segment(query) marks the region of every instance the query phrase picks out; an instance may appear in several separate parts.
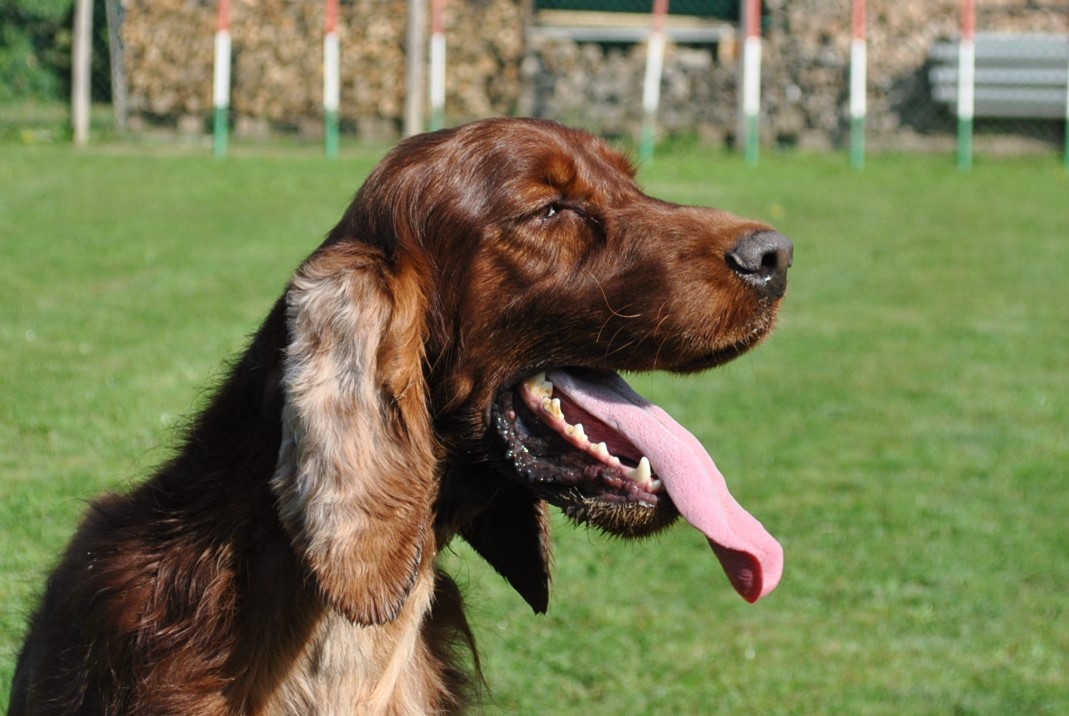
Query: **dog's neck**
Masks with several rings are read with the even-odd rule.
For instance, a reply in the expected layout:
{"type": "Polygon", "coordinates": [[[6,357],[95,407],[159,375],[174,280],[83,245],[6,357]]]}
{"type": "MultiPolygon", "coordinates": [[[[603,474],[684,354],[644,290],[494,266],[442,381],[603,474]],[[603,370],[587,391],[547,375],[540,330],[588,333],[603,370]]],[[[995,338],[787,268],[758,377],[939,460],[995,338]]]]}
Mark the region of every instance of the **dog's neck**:
{"type": "Polygon", "coordinates": [[[325,609],[288,674],[264,700],[262,710],[264,714],[316,713],[323,704],[359,704],[361,714],[421,714],[442,711],[447,685],[439,655],[432,653],[423,632],[424,622],[430,618],[435,589],[436,574],[429,563],[421,572],[404,608],[396,620],[380,626],[365,627],[354,624],[336,612],[325,609]]]}

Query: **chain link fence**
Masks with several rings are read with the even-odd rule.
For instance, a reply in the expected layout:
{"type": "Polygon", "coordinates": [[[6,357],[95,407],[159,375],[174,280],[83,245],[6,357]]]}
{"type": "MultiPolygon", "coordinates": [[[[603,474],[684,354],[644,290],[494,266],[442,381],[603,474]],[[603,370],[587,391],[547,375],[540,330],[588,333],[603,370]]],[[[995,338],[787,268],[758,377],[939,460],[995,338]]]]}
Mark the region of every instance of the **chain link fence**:
{"type": "MultiPolygon", "coordinates": [[[[617,137],[636,139],[641,121],[641,95],[651,0],[454,0],[446,5],[447,74],[445,119],[450,125],[486,115],[518,114],[548,117],[617,137]]],[[[211,128],[213,43],[217,0],[97,0],[93,5],[92,136],[124,135],[206,141],[211,128]],[[108,3],[115,11],[110,27],[121,46],[109,40],[108,3]]],[[[977,14],[976,148],[978,152],[1061,152],[1065,138],[1066,83],[1069,72],[1069,3],[1065,0],[979,0],[977,14]]],[[[878,150],[954,151],[959,0],[870,0],[868,7],[868,147],[878,150]]],[[[762,65],[761,140],[764,147],[834,150],[847,147],[851,26],[850,0],[769,0],[762,4],[762,65]]],[[[324,0],[233,0],[231,29],[233,73],[229,123],[238,139],[266,139],[284,135],[320,141],[322,130],[324,0]]],[[[691,137],[712,145],[738,144],[738,89],[740,72],[739,3],[726,0],[671,0],[666,31],[669,38],[658,117],[658,135],[691,137]]],[[[67,137],[73,0],[10,0],[0,7],[0,138],[34,142],[67,137]]],[[[344,137],[390,141],[401,133],[404,105],[406,1],[402,0],[341,0],[341,128],[344,137]]]]}

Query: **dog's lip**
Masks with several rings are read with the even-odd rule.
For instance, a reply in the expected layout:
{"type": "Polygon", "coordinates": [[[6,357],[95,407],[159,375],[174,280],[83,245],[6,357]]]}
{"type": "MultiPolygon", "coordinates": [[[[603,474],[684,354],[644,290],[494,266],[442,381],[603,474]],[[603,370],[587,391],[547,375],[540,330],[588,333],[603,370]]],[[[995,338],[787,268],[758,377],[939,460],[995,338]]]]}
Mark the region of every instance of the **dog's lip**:
{"type": "Polygon", "coordinates": [[[506,444],[505,457],[521,478],[553,497],[564,497],[600,501],[624,507],[649,508],[668,498],[652,474],[649,480],[636,481],[632,476],[642,456],[607,454],[594,443],[565,433],[560,424],[524,399],[524,381],[520,381],[499,392],[491,411],[491,422],[498,435],[506,444]]]}
{"type": "Polygon", "coordinates": [[[764,339],[769,332],[768,329],[755,331],[752,335],[728,345],[716,349],[698,358],[684,362],[678,365],[665,368],[677,373],[693,373],[719,367],[732,361],[748,352],[764,339]]]}

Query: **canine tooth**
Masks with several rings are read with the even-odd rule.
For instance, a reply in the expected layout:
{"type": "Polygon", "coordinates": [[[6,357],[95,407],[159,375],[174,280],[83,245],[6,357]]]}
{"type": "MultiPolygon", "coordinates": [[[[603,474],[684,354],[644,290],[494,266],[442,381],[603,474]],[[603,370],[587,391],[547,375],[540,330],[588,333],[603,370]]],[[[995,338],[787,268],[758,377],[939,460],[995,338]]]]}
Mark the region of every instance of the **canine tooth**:
{"type": "Polygon", "coordinates": [[[632,471],[630,477],[632,480],[640,485],[645,485],[650,479],[652,473],[650,464],[648,458],[643,456],[636,467],[632,471]]]}
{"type": "Polygon", "coordinates": [[[540,372],[528,378],[525,382],[526,386],[531,393],[539,397],[548,398],[552,397],[553,384],[547,380],[545,372],[540,372]]]}

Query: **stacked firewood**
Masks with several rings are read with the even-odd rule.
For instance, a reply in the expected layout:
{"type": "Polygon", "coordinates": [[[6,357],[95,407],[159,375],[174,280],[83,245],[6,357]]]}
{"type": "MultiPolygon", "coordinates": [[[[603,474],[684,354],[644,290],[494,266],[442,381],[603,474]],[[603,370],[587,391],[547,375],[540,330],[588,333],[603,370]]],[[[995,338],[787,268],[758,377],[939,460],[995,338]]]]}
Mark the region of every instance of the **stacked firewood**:
{"type": "MultiPolygon", "coordinates": [[[[645,43],[583,43],[527,32],[525,8],[532,0],[450,0],[446,8],[448,124],[483,116],[514,113],[545,116],[611,134],[637,136],[645,58],[645,43]]],[[[846,0],[765,0],[761,130],[765,141],[820,149],[842,144],[846,135],[850,46],[850,3],[846,0]]],[[[232,0],[233,77],[231,107],[238,131],[267,133],[280,130],[322,132],[322,74],[323,0],[232,0]]],[[[131,109],[136,118],[204,131],[210,112],[216,0],[125,0],[124,53],[131,109]]],[[[936,40],[958,37],[960,0],[870,0],[868,29],[869,133],[891,144],[923,135],[947,120],[946,111],[931,101],[926,69],[928,54],[936,40]]],[[[395,136],[403,123],[407,0],[342,0],[339,32],[341,48],[341,115],[343,127],[363,135],[395,136]]],[[[663,74],[660,133],[696,133],[715,142],[729,139],[737,128],[738,42],[725,36],[716,44],[669,47],[663,74]]],[[[979,5],[979,30],[1069,32],[1069,15],[1062,0],[990,0],[979,5]]]]}
{"type": "MultiPolygon", "coordinates": [[[[238,131],[252,132],[315,128],[322,115],[324,4],[321,0],[233,0],[231,9],[232,81],[230,105],[238,131]]],[[[132,114],[154,123],[204,126],[211,111],[213,49],[216,3],[193,0],[127,0],[123,27],[124,59],[132,114]]],[[[523,12],[520,0],[473,0],[447,5],[447,117],[454,121],[512,111],[519,91],[519,68],[523,50],[523,12]]],[[[341,50],[341,120],[354,127],[400,127],[404,108],[407,5],[405,0],[342,0],[338,33],[341,50]]]]}

